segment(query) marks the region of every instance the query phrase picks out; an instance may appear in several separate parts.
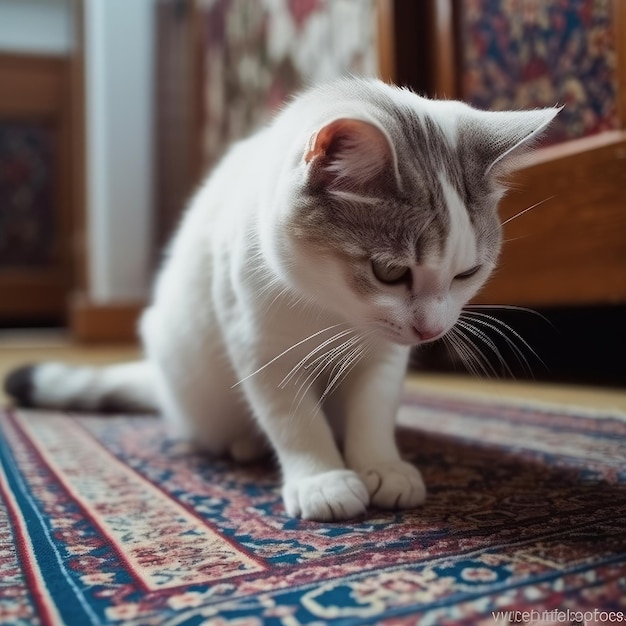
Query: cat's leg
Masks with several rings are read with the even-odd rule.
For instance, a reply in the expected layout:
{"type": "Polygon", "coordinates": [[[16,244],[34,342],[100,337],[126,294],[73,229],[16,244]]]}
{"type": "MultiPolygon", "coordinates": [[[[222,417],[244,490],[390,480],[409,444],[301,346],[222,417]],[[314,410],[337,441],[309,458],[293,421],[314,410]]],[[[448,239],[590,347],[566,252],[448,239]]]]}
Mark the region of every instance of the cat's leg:
{"type": "Polygon", "coordinates": [[[157,401],[171,437],[187,440],[197,449],[215,456],[229,455],[240,461],[250,461],[268,454],[267,442],[251,418],[247,405],[239,392],[231,389],[235,382],[234,374],[227,362],[218,337],[212,337],[206,333],[200,338],[198,328],[193,336],[182,335],[170,327],[167,332],[157,312],[148,311],[142,319],[141,330],[147,357],[153,368],[157,401]]]}
{"type": "Polygon", "coordinates": [[[395,439],[395,417],[402,391],[408,355],[406,350],[398,345],[386,351],[381,349],[376,359],[355,370],[353,374],[338,390],[341,395],[344,414],[344,454],[347,466],[358,473],[368,488],[372,504],[382,508],[412,508],[422,503],[426,495],[426,490],[420,473],[415,466],[402,460],[395,439]]]}
{"type": "Polygon", "coordinates": [[[288,514],[311,520],[324,521],[349,519],[364,513],[369,502],[368,491],[357,473],[346,468],[326,418],[318,403],[318,396],[310,390],[301,398],[294,399],[294,389],[283,389],[279,386],[285,372],[270,367],[242,382],[250,403],[254,407],[258,419],[278,456],[283,476],[283,500],[288,514]]]}
{"type": "MultiPolygon", "coordinates": [[[[239,462],[250,462],[266,456],[269,452],[268,444],[263,434],[259,432],[249,414],[247,408],[230,388],[235,379],[224,377],[222,372],[204,371],[202,377],[195,375],[183,375],[179,369],[172,367],[170,362],[160,359],[156,371],[158,401],[170,436],[188,441],[198,450],[216,457],[230,456],[239,462]]],[[[187,362],[188,353],[181,356],[179,363],[187,362]]]]}

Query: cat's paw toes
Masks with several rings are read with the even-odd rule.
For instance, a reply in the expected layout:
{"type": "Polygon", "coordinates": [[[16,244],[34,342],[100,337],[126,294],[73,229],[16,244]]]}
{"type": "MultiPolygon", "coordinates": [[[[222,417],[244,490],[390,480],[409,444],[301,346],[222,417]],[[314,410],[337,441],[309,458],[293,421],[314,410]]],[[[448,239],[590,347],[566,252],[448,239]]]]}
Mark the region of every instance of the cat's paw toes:
{"type": "Polygon", "coordinates": [[[287,482],[283,489],[283,498],[288,515],[308,520],[323,521],[345,520],[353,518],[362,514],[366,511],[369,501],[368,490],[355,472],[348,470],[336,470],[287,482]]]}
{"type": "Polygon", "coordinates": [[[397,461],[380,464],[361,471],[360,476],[368,489],[372,504],[380,508],[389,509],[405,509],[415,507],[423,503],[426,497],[426,489],[419,470],[409,463],[402,461],[397,461]]]}

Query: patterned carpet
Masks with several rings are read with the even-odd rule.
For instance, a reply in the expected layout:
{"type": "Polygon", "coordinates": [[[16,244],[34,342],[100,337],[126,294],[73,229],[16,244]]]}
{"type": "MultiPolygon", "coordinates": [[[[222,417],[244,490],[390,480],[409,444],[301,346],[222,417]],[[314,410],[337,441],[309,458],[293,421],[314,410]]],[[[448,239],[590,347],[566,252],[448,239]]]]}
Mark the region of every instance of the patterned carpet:
{"type": "Polygon", "coordinates": [[[421,510],[403,513],[372,512],[353,524],[323,524],[287,519],[281,504],[277,474],[271,464],[241,467],[225,462],[210,462],[165,439],[158,420],[147,417],[87,417],[37,412],[0,412],[0,494],[5,506],[0,506],[0,623],[14,625],[150,624],[232,626],[320,624],[382,624],[386,626],[467,624],[548,623],[616,623],[613,617],[626,614],[626,414],[593,414],[582,410],[430,395],[419,397],[410,391],[402,408],[399,438],[408,458],[419,462],[429,489],[429,499],[421,510]],[[528,611],[516,614],[491,614],[500,611],[528,611]]]}

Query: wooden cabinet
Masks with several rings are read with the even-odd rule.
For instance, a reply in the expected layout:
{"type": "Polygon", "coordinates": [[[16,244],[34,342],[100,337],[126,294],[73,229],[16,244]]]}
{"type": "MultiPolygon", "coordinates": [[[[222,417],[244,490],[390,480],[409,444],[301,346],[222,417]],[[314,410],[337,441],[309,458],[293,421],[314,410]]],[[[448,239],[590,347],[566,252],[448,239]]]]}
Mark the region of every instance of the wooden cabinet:
{"type": "Polygon", "coordinates": [[[582,306],[613,304],[626,304],[626,134],[619,130],[542,149],[535,155],[531,164],[517,172],[512,181],[512,190],[502,203],[501,212],[504,221],[511,220],[505,227],[505,243],[498,271],[479,297],[479,302],[520,304],[533,307],[582,306]],[[533,205],[538,205],[515,219],[516,214],[533,205]]]}
{"type": "Polygon", "coordinates": [[[65,313],[71,283],[70,246],[72,193],[70,175],[71,124],[70,89],[70,65],[67,58],[30,55],[0,54],[0,320],[35,319],[62,319],[65,313]]]}

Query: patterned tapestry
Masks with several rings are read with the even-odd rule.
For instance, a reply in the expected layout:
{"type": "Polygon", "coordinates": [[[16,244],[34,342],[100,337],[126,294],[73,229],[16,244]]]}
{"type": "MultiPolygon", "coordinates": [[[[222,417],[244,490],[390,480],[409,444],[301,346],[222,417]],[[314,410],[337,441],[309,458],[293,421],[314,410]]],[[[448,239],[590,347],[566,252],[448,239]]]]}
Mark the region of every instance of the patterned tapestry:
{"type": "Polygon", "coordinates": [[[520,109],[559,104],[566,106],[550,129],[549,140],[554,142],[576,138],[617,128],[617,88],[615,43],[612,26],[612,0],[468,0],[458,4],[461,8],[462,91],[463,99],[483,109],[520,109]]]}
{"type": "Polygon", "coordinates": [[[374,0],[217,0],[202,0],[204,48],[204,152],[206,165],[212,165],[231,142],[244,136],[267,119],[295,91],[306,85],[333,78],[349,72],[364,75],[374,75],[376,71],[376,39],[374,0]]]}
{"type": "Polygon", "coordinates": [[[55,226],[54,185],[54,173],[53,168],[55,147],[53,130],[44,124],[15,122],[0,122],[0,270],[5,268],[26,267],[45,265],[50,258],[54,242],[55,226]]]}

